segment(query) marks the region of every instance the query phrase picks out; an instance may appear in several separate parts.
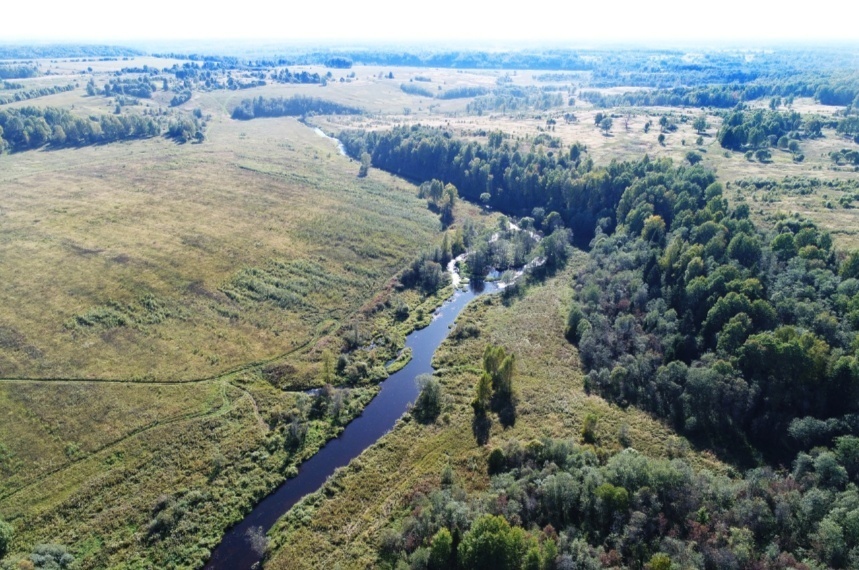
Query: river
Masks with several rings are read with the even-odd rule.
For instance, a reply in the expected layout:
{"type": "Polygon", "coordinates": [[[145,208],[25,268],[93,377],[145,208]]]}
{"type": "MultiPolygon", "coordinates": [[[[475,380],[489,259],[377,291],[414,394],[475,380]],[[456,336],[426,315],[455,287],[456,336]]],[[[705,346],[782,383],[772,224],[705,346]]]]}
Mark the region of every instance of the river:
{"type": "Polygon", "coordinates": [[[434,314],[431,325],[407,335],[406,344],[412,351],[412,358],[406,366],[382,382],[380,392],[367,406],[361,415],[348,424],[340,436],[330,441],[316,454],[300,466],[297,476],[288,480],[262,501],[239,523],[228,531],[220,544],[214,551],[205,568],[213,570],[245,570],[253,568],[260,560],[260,555],[252,548],[248,535],[249,530],[259,527],[265,532],[282,516],[303,497],[319,489],[336,468],[346,465],[391,429],[418,395],[416,376],[433,371],[431,364],[433,354],[447,335],[456,318],[470,301],[479,295],[498,290],[496,284],[488,283],[481,289],[457,290],[434,314]]]}

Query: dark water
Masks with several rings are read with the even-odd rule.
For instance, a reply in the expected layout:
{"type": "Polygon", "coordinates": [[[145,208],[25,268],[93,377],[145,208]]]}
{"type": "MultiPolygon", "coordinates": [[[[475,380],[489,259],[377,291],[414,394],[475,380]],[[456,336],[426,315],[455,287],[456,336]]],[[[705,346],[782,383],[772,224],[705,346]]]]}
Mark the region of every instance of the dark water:
{"type": "Polygon", "coordinates": [[[381,390],[365,409],[362,415],[350,422],[338,438],[331,440],[315,455],[300,466],[297,476],[287,481],[259,503],[247,517],[227,532],[221,543],[213,552],[205,569],[232,570],[248,570],[261,560],[248,541],[248,530],[260,526],[266,533],[273,524],[304,496],[319,489],[336,468],[346,465],[391,429],[418,395],[415,379],[418,375],[432,372],[431,360],[435,351],[448,334],[450,326],[469,301],[482,294],[498,290],[494,284],[486,284],[482,290],[457,291],[452,298],[437,310],[430,325],[409,335],[406,340],[406,346],[412,348],[412,359],[404,368],[393,374],[381,384],[381,390]]]}

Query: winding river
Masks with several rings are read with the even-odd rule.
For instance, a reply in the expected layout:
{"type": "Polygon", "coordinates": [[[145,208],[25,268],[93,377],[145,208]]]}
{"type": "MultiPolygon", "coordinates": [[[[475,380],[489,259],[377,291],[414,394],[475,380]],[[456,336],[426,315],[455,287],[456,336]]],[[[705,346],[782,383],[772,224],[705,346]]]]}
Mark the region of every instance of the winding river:
{"type": "Polygon", "coordinates": [[[406,366],[382,382],[380,392],[367,406],[361,415],[348,424],[340,436],[330,441],[316,454],[300,466],[297,476],[288,480],[262,501],[239,523],[228,531],[221,543],[214,551],[205,568],[215,570],[248,570],[259,564],[261,556],[252,548],[248,535],[249,530],[259,527],[266,533],[275,522],[303,497],[319,489],[336,468],[346,465],[391,429],[418,395],[418,388],[415,380],[418,375],[432,372],[431,360],[435,351],[447,336],[451,325],[469,302],[479,295],[498,290],[495,284],[487,283],[480,289],[457,290],[435,313],[431,325],[407,335],[406,344],[412,351],[412,358],[406,366]]]}

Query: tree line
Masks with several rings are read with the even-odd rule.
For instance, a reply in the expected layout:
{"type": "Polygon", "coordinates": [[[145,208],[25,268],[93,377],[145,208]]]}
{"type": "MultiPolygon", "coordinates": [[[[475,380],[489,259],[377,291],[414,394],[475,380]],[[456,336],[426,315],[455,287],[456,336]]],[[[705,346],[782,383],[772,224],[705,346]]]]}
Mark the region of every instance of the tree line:
{"type": "Polygon", "coordinates": [[[347,106],[326,100],[307,96],[297,95],[289,98],[272,98],[268,99],[261,96],[253,99],[245,99],[234,109],[231,115],[233,119],[246,120],[263,117],[300,116],[311,114],[360,114],[364,112],[360,109],[347,106]]]}
{"type": "Polygon", "coordinates": [[[0,152],[6,150],[14,152],[37,149],[47,145],[54,148],[73,147],[152,137],[162,134],[160,124],[154,119],[134,114],[79,117],[64,109],[49,107],[44,108],[25,107],[18,109],[0,110],[0,152]]]}
{"type": "Polygon", "coordinates": [[[741,103],[772,97],[784,98],[789,104],[797,97],[812,97],[824,105],[843,106],[854,104],[859,96],[859,80],[828,77],[801,77],[780,81],[735,82],[726,84],[677,87],[647,91],[635,91],[613,94],[596,91],[582,91],[581,98],[597,106],[606,108],[622,106],[659,106],[732,108],[741,103]]]}
{"type": "Polygon", "coordinates": [[[539,88],[531,86],[505,86],[496,87],[491,93],[481,96],[468,103],[467,110],[470,113],[480,114],[484,112],[495,111],[509,112],[528,109],[546,110],[562,106],[568,101],[561,92],[555,89],[547,88],[539,88]]]}
{"type": "Polygon", "coordinates": [[[290,72],[288,68],[283,69],[271,72],[270,77],[273,81],[280,83],[291,84],[321,84],[324,78],[318,73],[310,73],[305,70],[296,73],[290,72]]]}
{"type": "Polygon", "coordinates": [[[0,80],[29,78],[41,75],[39,69],[34,65],[0,65],[0,80]]]}
{"type": "MultiPolygon", "coordinates": [[[[436,179],[454,185],[462,197],[485,204],[510,215],[530,216],[534,207],[556,215],[573,233],[573,237],[579,244],[586,245],[594,235],[597,220],[604,217],[614,218],[614,207],[629,180],[614,165],[606,169],[595,169],[583,146],[578,144],[559,151],[538,145],[528,150],[521,150],[502,136],[489,136],[490,144],[459,140],[445,130],[417,125],[409,127],[398,127],[389,131],[343,131],[338,135],[349,155],[357,159],[365,152],[370,154],[372,165],[416,181],[436,179]]],[[[542,217],[536,223],[539,230],[542,217]]]]}
{"type": "Polygon", "coordinates": [[[17,91],[13,93],[4,95],[0,95],[0,105],[28,100],[74,90],[77,87],[73,84],[69,84],[64,86],[56,86],[36,88],[25,90],[17,91]]]}
{"type": "Polygon", "coordinates": [[[775,147],[783,136],[795,140],[805,137],[813,138],[821,136],[822,121],[816,118],[806,120],[796,111],[784,112],[759,110],[753,111],[737,110],[727,115],[717,135],[720,145],[724,148],[732,150],[755,149],[763,147],[775,147]]]}

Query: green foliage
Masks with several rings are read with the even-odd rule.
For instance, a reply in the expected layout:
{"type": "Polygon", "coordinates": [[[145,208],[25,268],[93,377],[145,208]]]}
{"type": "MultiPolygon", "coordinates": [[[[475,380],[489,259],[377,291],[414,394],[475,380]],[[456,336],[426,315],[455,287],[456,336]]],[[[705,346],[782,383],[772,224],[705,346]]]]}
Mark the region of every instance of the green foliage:
{"type": "MultiPolygon", "coordinates": [[[[598,215],[614,216],[612,206],[628,181],[616,170],[591,172],[592,164],[583,153],[581,145],[575,145],[567,152],[537,152],[523,153],[504,142],[499,146],[485,145],[453,138],[446,130],[417,126],[411,127],[398,127],[390,131],[343,131],[339,136],[350,156],[357,158],[364,152],[370,152],[373,166],[416,180],[437,180],[444,184],[452,184],[463,198],[478,202],[484,193],[490,194],[488,204],[498,211],[513,214],[539,207],[548,212],[556,212],[560,222],[572,231],[579,243],[586,244],[594,234],[598,215]]],[[[556,226],[543,230],[549,234],[561,228],[556,226]]]]}
{"type": "Polygon", "coordinates": [[[440,99],[449,99],[468,98],[475,97],[487,94],[490,90],[488,88],[480,86],[464,86],[460,87],[455,87],[439,93],[437,97],[440,99]]]}
{"type": "Polygon", "coordinates": [[[424,87],[410,83],[401,84],[400,89],[405,93],[412,95],[431,98],[435,96],[434,92],[424,87]]]}
{"type": "Polygon", "coordinates": [[[592,444],[596,444],[596,428],[598,421],[598,417],[595,413],[590,413],[585,416],[581,433],[583,443],[592,444]]]}
{"type": "Polygon", "coordinates": [[[490,475],[493,475],[502,472],[506,466],[506,458],[503,450],[499,448],[495,448],[490,453],[488,457],[488,471],[490,475]]]}
{"type": "Polygon", "coordinates": [[[441,412],[443,404],[443,396],[441,384],[436,378],[429,374],[423,374],[416,378],[420,391],[413,408],[412,413],[419,421],[428,423],[435,421],[441,412]]]}
{"type": "Polygon", "coordinates": [[[65,570],[73,566],[75,559],[68,551],[65,546],[54,544],[40,544],[35,547],[33,551],[29,556],[30,560],[33,564],[34,568],[41,570],[65,570]]]}
{"type": "Polygon", "coordinates": [[[40,108],[32,107],[0,110],[0,138],[12,152],[36,149],[47,145],[54,148],[73,147],[152,137],[160,134],[162,128],[155,120],[135,114],[112,115],[102,115],[97,117],[81,118],[74,115],[67,110],[53,107],[40,108]]]}
{"type": "Polygon", "coordinates": [[[428,566],[429,570],[445,570],[452,566],[454,555],[453,537],[447,528],[441,528],[433,537],[431,542],[428,566]]]}
{"type": "Polygon", "coordinates": [[[604,117],[599,123],[599,128],[607,135],[611,129],[613,125],[613,121],[611,117],[604,117]]]}
{"type": "Polygon", "coordinates": [[[839,265],[833,253],[831,237],[806,220],[782,218],[770,234],[759,231],[740,207],[732,211],[722,196],[722,187],[693,169],[641,169],[641,163],[616,204],[617,229],[613,235],[599,235],[592,243],[589,266],[576,277],[576,299],[568,317],[567,336],[577,342],[582,362],[589,371],[586,385],[622,406],[632,403],[671,420],[678,428],[706,437],[716,445],[728,448],[752,442],[774,455],[796,452],[798,441],[784,437],[792,421],[806,415],[828,419],[859,411],[859,369],[853,368],[855,325],[844,326],[857,291],[836,292],[840,282],[859,274],[859,256],[852,255],[839,265]],[[665,226],[656,230],[653,216],[660,216],[665,226]],[[838,351],[851,355],[845,361],[838,351]]]}
{"type": "Polygon", "coordinates": [[[520,566],[525,553],[526,543],[524,530],[518,527],[511,527],[507,520],[499,516],[485,515],[476,519],[469,530],[463,537],[458,549],[458,560],[463,567],[478,570],[518,570],[520,566]]]}
{"type": "Polygon", "coordinates": [[[475,396],[472,405],[476,414],[478,415],[485,414],[490,406],[492,395],[492,378],[488,373],[484,372],[481,375],[475,388],[475,396]]]}
{"type": "Polygon", "coordinates": [[[770,137],[775,141],[786,135],[796,139],[798,133],[804,126],[807,136],[819,135],[819,127],[815,130],[803,124],[801,115],[794,111],[783,113],[776,111],[757,110],[753,112],[736,111],[726,117],[717,136],[722,147],[731,150],[753,149],[769,146],[770,137]]]}
{"type": "Polygon", "coordinates": [[[649,570],[671,570],[671,558],[667,554],[663,553],[655,553],[651,558],[648,564],[649,570]]]}
{"type": "MultiPolygon", "coordinates": [[[[19,102],[60,93],[73,91],[76,87],[73,83],[64,86],[58,85],[41,87],[28,89],[24,89],[23,83],[14,93],[4,95],[0,95],[0,105],[3,105],[14,102],[19,102]]],[[[9,84],[4,82],[5,88],[10,89],[9,84]]]]}
{"type": "Polygon", "coordinates": [[[524,446],[515,440],[509,442],[503,468],[493,471],[489,489],[468,492],[452,487],[414,493],[405,518],[398,522],[400,531],[386,538],[386,555],[415,556],[423,547],[443,537],[441,551],[448,553],[446,530],[453,537],[462,532],[455,560],[446,559],[451,568],[555,568],[560,562],[587,568],[616,567],[672,568],[680,560],[696,560],[690,567],[735,567],[765,566],[774,558],[799,569],[799,558],[808,567],[851,568],[850,553],[859,547],[859,495],[854,485],[850,485],[841,457],[854,455],[855,442],[844,440],[842,453],[820,449],[797,457],[792,473],[753,468],[742,478],[693,469],[685,460],[652,459],[630,450],[596,456],[593,452],[565,441],[548,439],[524,446]]]}
{"type": "Polygon", "coordinates": [[[512,421],[515,416],[515,398],[513,384],[515,372],[515,354],[507,355],[503,347],[487,345],[484,352],[483,361],[483,373],[478,384],[475,406],[476,411],[486,409],[486,387],[487,379],[491,386],[492,393],[491,403],[494,410],[498,411],[505,423],[512,421]]]}
{"type": "Polygon", "coordinates": [[[6,555],[14,533],[14,528],[8,523],[0,519],[0,560],[6,555]]]}
{"type": "Polygon", "coordinates": [[[233,119],[246,120],[263,117],[298,116],[303,116],[311,114],[362,114],[360,109],[343,105],[322,99],[300,95],[287,98],[275,98],[267,99],[261,96],[254,99],[245,99],[234,109],[231,115],[233,119]]]}

